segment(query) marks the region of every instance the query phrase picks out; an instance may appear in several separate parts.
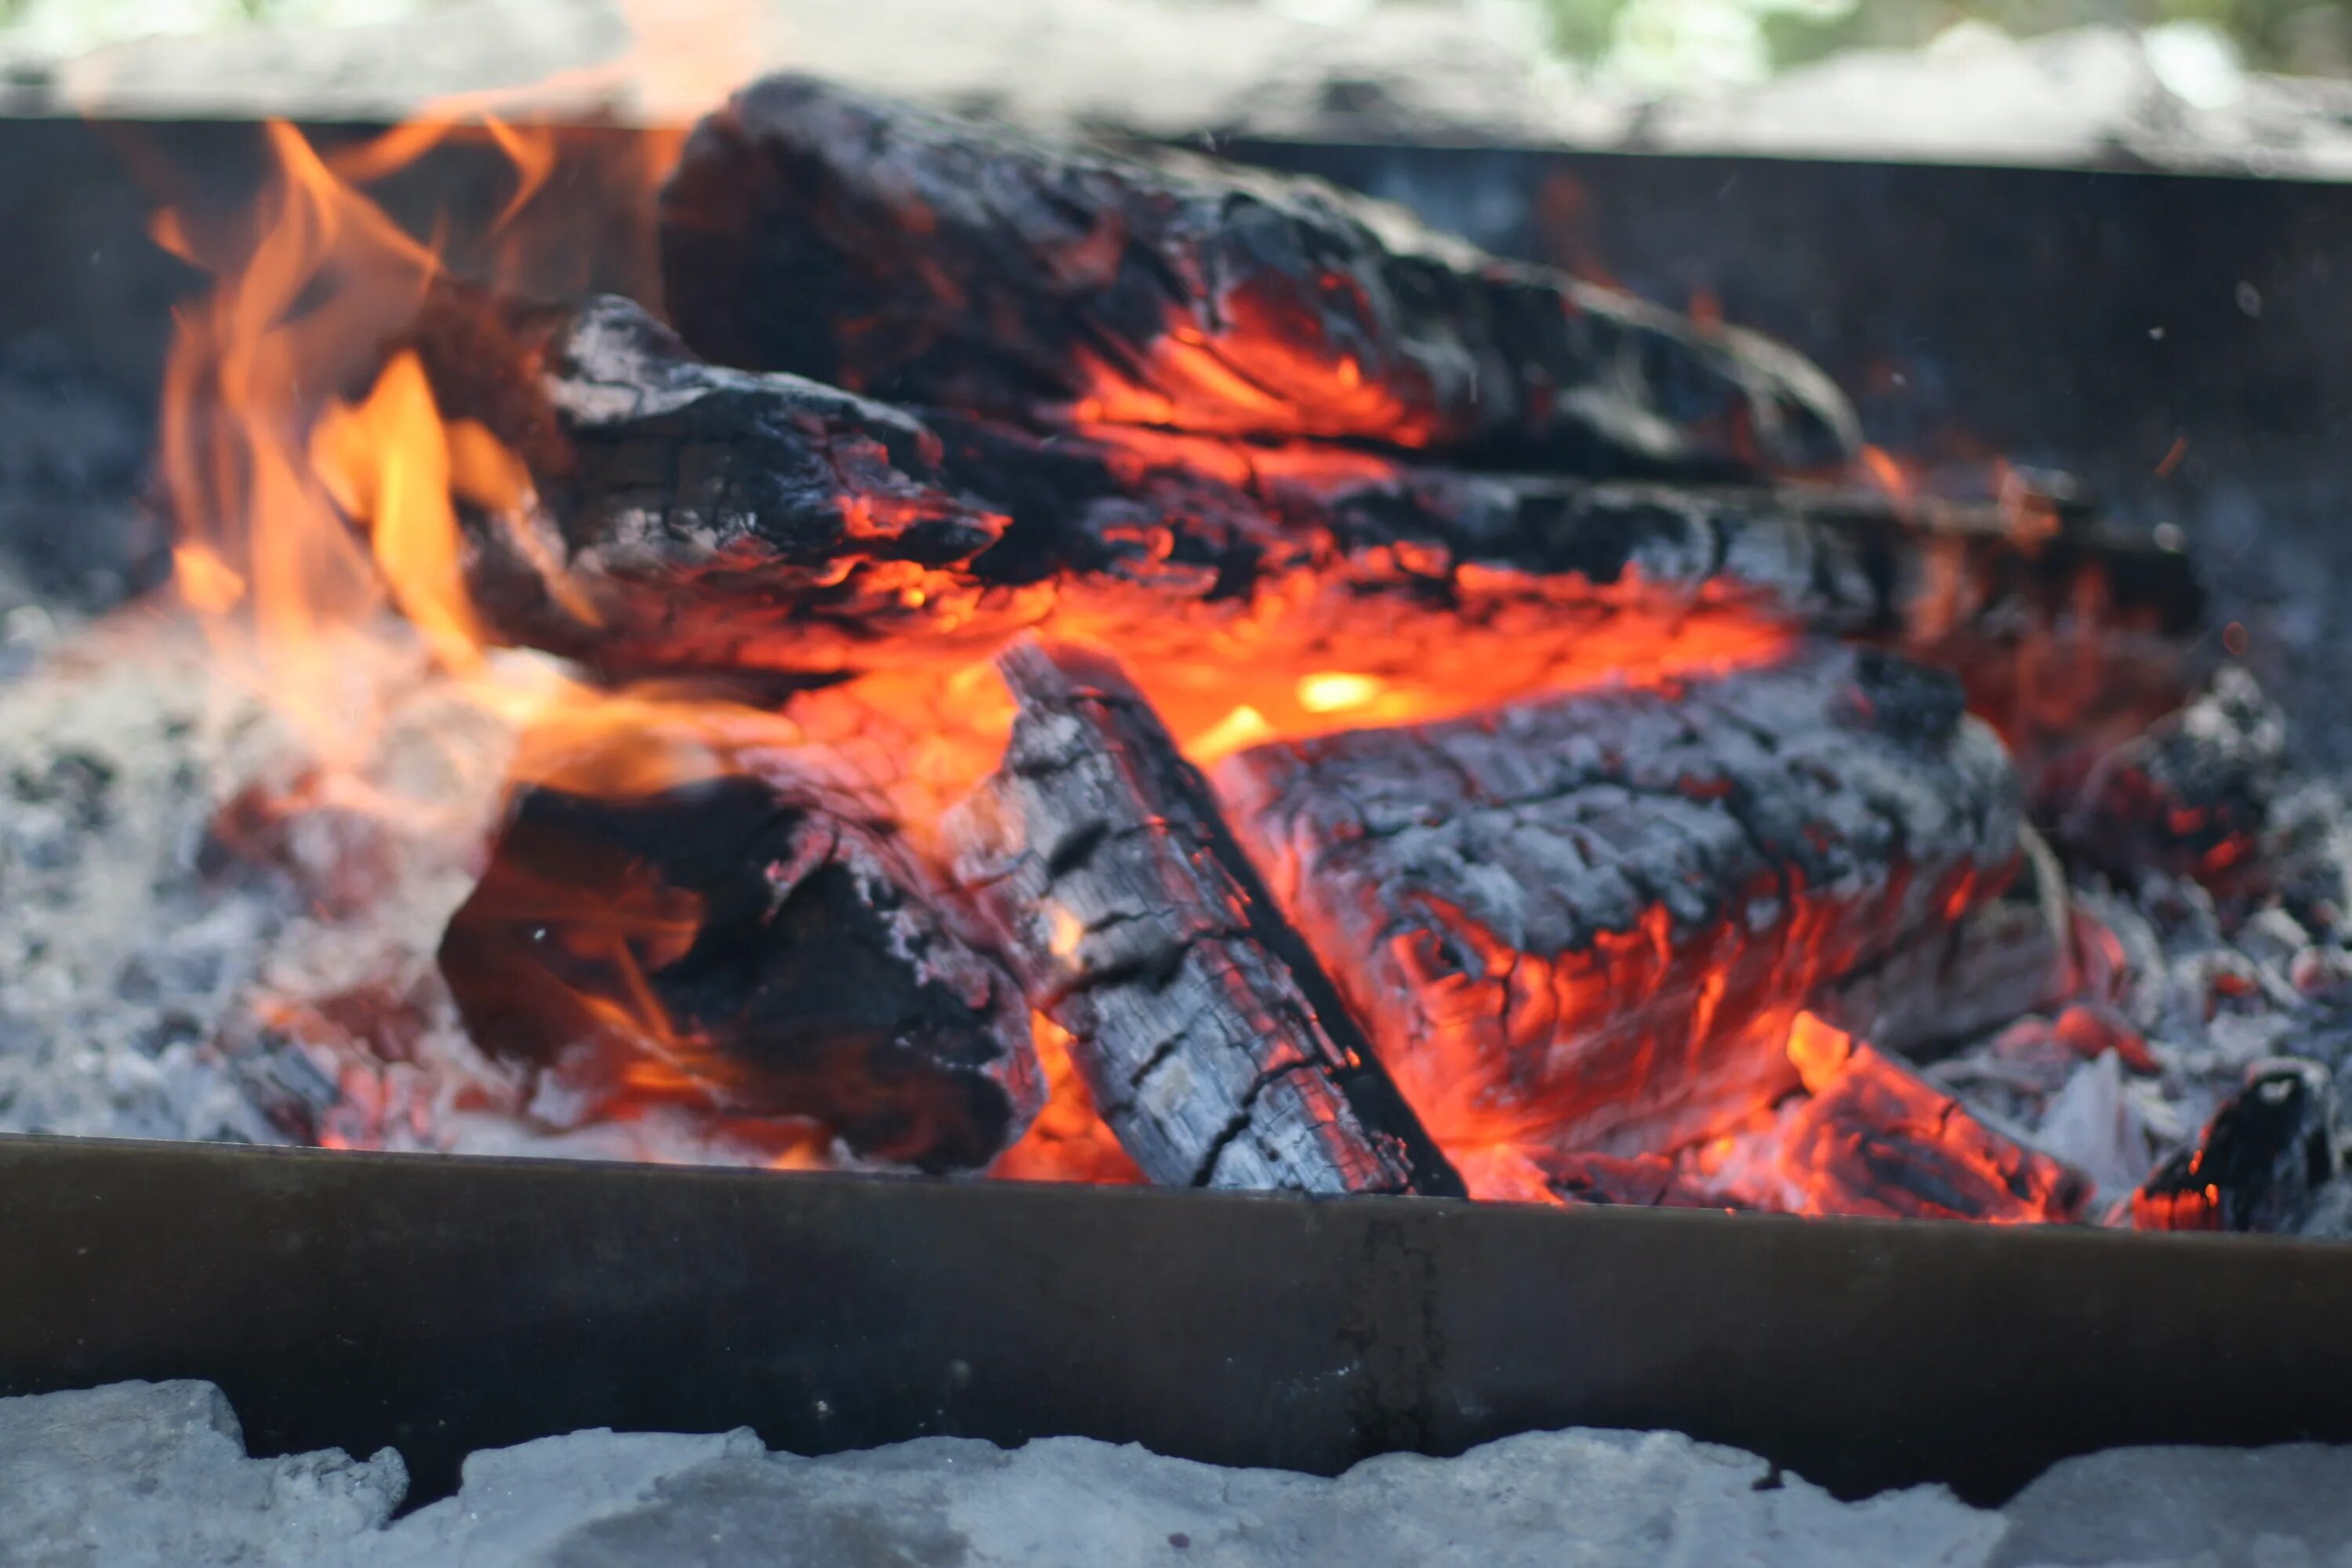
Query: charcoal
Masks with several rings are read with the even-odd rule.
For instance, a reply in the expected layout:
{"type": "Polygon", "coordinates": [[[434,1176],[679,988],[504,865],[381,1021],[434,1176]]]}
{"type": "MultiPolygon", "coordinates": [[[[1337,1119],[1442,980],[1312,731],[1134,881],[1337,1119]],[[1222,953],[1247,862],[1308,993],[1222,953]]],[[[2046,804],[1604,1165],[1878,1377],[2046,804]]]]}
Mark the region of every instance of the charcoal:
{"type": "Polygon", "coordinates": [[[2282,1060],[2255,1066],[2243,1089],[2218,1109],[2195,1147],[2179,1152],[2161,1164],[2133,1197],[2134,1222],[2141,1229],[2279,1232],[2297,1228],[2315,1198],[2342,1170],[2337,1098],[2326,1071],[2315,1063],[2282,1060]]]}
{"type": "Polygon", "coordinates": [[[486,1053],[542,1072],[593,1117],[616,1105],[677,1103],[721,1120],[813,1122],[861,1159],[937,1171],[979,1168],[1019,1136],[1044,1095],[1017,985],[985,950],[963,938],[926,876],[890,831],[794,781],[738,773],[640,796],[604,799],[534,784],[516,797],[478,886],[448,923],[438,962],[469,1032],[486,1053]]]}
{"type": "Polygon", "coordinates": [[[1107,658],[1084,648],[1020,642],[998,664],[1021,707],[1003,767],[949,817],[959,877],[1004,931],[1034,1005],[1069,1036],[1068,1052],[1108,1124],[1145,1173],[1158,1184],[1353,1193],[1460,1194],[1460,1180],[1398,1094],[1319,968],[1237,848],[1203,780],[1183,759],[1144,700],[1107,658]]]}
{"type": "Polygon", "coordinates": [[[1472,720],[1266,745],[1229,758],[1215,773],[1230,822],[1370,1034],[1381,1059],[1442,1142],[1530,1141],[1581,1152],[1628,1154],[1675,1144],[1788,1094],[1797,1083],[1782,1047],[1790,1015],[1817,988],[1953,920],[2009,884],[2019,859],[2017,783],[1996,738],[1963,713],[1951,679],[1881,653],[1820,645],[1776,665],[1659,689],[1597,691],[1517,704],[1472,720]]]}
{"type": "Polygon", "coordinates": [[[2221,668],[2200,700],[2101,760],[2060,820],[2062,843],[2083,862],[2128,883],[2150,870],[2195,879],[2223,894],[2254,892],[2261,885],[2273,804],[2280,794],[2286,770],[2284,719],[2242,668],[2221,668]]]}
{"type": "Polygon", "coordinates": [[[1821,372],[1787,348],[1735,330],[1709,329],[1550,269],[1504,262],[1322,183],[1168,153],[1152,159],[1058,145],[786,73],[753,83],[697,127],[660,201],[665,293],[687,341],[719,362],[803,374],[900,402],[958,407],[1027,423],[1135,423],[1226,436],[1339,437],[1593,475],[1742,476],[1840,467],[1858,447],[1854,415],[1821,372]]]}
{"type": "Polygon", "coordinates": [[[1990,513],[1911,513],[1869,495],[1810,489],[1708,489],[1464,472],[1328,447],[1271,447],[1142,430],[1045,437],[957,414],[910,415],[790,375],[758,375],[703,364],[634,304],[603,298],[567,313],[489,310],[446,289],[415,337],[444,408],[488,422],[530,463],[541,506],[529,518],[471,519],[471,585],[494,634],[622,672],[715,668],[832,673],[962,648],[982,655],[1022,626],[1116,627],[1130,655],[1302,658],[1369,624],[1367,674],[1423,667],[1433,644],[1473,640],[1532,686],[1553,684],[1563,663],[1605,669],[1642,647],[1706,647],[1712,630],[1767,621],[1898,636],[1933,599],[1939,638],[1955,625],[2032,626],[2067,612],[2080,574],[2141,584],[2116,611],[2177,632],[2196,623],[2195,582],[2164,552],[2128,544],[2020,542],[1990,513]]]}

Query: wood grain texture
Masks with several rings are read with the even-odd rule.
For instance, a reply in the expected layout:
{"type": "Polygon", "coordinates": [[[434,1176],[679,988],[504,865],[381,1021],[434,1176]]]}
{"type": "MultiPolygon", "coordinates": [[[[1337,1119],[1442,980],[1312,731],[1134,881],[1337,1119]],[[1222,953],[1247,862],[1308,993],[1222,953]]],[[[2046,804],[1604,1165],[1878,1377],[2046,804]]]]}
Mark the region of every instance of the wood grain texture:
{"type": "Polygon", "coordinates": [[[1768,1103],[1794,1086],[1783,1046],[1790,1015],[1819,986],[1958,916],[2010,881],[2018,858],[2018,785],[1997,738],[1964,713],[1950,679],[1885,654],[1819,645],[1781,664],[1663,690],[1589,693],[1516,705],[1474,720],[1264,746],[1226,760],[1214,775],[1229,820],[1340,987],[1423,1119],[1459,1158],[1463,1141],[1632,1155],[1701,1134],[1739,1108],[1768,1103]]]}
{"type": "Polygon", "coordinates": [[[1859,445],[1853,411],[1823,374],[1792,351],[1753,335],[1691,321],[1549,268],[1502,261],[1326,184],[1169,153],[1152,159],[1046,142],[788,73],[753,83],[698,125],[661,198],[663,274],[674,319],[698,350],[723,363],[803,374],[899,401],[1057,424],[1115,421],[1223,435],[1348,438],[1560,471],[1723,477],[1838,467],[1859,445]]]}
{"type": "Polygon", "coordinates": [[[1087,650],[1024,641],[999,660],[1021,709],[1003,768],[949,819],[958,876],[1003,929],[1034,1004],[1070,1035],[1070,1054],[1119,1140],[1152,1181],[1171,1184],[1345,1193],[1460,1193],[1460,1182],[1390,1082],[1303,942],[1288,928],[1221,822],[1213,798],[1137,693],[1107,658],[1087,650]]]}

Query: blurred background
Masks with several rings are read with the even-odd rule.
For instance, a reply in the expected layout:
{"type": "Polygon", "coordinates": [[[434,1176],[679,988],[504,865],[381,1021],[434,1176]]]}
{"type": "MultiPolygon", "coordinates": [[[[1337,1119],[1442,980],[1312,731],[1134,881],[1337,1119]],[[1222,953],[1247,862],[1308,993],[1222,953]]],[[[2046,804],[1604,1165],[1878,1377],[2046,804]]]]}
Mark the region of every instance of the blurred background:
{"type": "MultiPolygon", "coordinates": [[[[1163,8],[1210,21],[1216,12],[1255,7],[1332,28],[1379,25],[1374,14],[1391,10],[1517,14],[1530,49],[1594,84],[1664,93],[1749,84],[1855,49],[1932,49],[1981,45],[1990,36],[2024,40],[2089,26],[2136,31],[2162,68],[2221,87],[2237,70],[2338,77],[2352,75],[2352,5],[2295,0],[1163,0],[1163,8]]],[[[146,37],[213,34],[240,28],[315,29],[371,26],[467,8],[456,0],[0,0],[0,34],[20,50],[63,58],[146,37]]],[[[563,0],[537,0],[552,16],[597,9],[563,0]]],[[[663,7],[648,0],[639,11],[712,9],[708,5],[663,7]]],[[[740,11],[794,9],[747,0],[740,11]]]]}
{"type": "Polygon", "coordinates": [[[1228,136],[1860,157],[1976,163],[2147,167],[2352,178],[2352,5],[2277,0],[0,0],[0,112],[395,118],[453,97],[622,119],[688,119],[758,70],[785,64],[1034,124],[1158,136],[1228,136]]]}

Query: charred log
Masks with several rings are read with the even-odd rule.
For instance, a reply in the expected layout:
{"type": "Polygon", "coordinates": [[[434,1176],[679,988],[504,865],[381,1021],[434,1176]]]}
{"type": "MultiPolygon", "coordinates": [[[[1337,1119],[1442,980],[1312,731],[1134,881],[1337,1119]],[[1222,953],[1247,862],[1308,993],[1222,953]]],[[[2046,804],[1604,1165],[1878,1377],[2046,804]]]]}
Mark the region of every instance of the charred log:
{"type": "Polygon", "coordinates": [[[1835,468],[1856,451],[1854,416],[1824,375],[1789,349],[1738,331],[1708,329],[1548,268],[1504,262],[1321,183],[1168,154],[1151,161],[1040,141],[785,74],[753,84],[698,126],[661,199],[667,296],[687,341],[719,362],[808,375],[895,401],[960,407],[1022,422],[1136,424],[1227,436],[1341,437],[1594,475],[1636,472],[1720,477],[1835,468]]]}
{"type": "Polygon", "coordinates": [[[2244,1088],[2218,1109],[2197,1145],[2167,1160],[2133,1197],[2134,1224],[2140,1229],[2279,1232],[2293,1228],[2301,1221],[2322,1188],[2342,1171],[2337,1096],[2326,1070],[2314,1063],[2277,1061],[2255,1068],[2244,1088]]]}
{"type": "Polygon", "coordinates": [[[810,1122],[861,1158],[936,1171],[981,1167],[1022,1132],[1044,1096],[1017,985],[992,958],[962,939],[940,910],[939,895],[887,831],[795,783],[737,774],[648,796],[607,800],[532,786],[516,799],[479,884],[446,928],[438,960],[470,1034],[487,1053],[536,1070],[588,1120],[611,1102],[677,1103],[718,1119],[810,1122]]]}
{"type": "Polygon", "coordinates": [[[2019,856],[2017,784],[1996,738],[1964,714],[1950,679],[1879,653],[1816,647],[1781,664],[1658,691],[1605,691],[1520,704],[1474,720],[1265,746],[1228,760],[1215,776],[1234,828],[1373,1037],[1378,1052],[1425,1121],[1447,1147],[1521,1142],[1612,1154],[1674,1146],[1786,1095],[1797,1083],[1783,1047],[1790,1017],[1820,984],[1866,964],[2000,890],[2019,856]]]}
{"type": "Polygon", "coordinates": [[[1461,1192],[1459,1181],[1382,1070],[1305,945],[1289,928],[1228,834],[1212,796],[1139,696],[1107,659],[1083,650],[1022,642],[999,660],[1021,709],[1003,768],[949,819],[959,876],[1006,933],[1033,1004],[1069,1035],[1068,1050],[1107,1121],[1146,1174],[1160,1184],[1435,1194],[1461,1192]]]}
{"type": "Polygon", "coordinates": [[[1425,666],[1432,640],[1477,645],[1536,686],[1612,635],[1621,661],[1646,645],[1705,647],[1709,628],[1770,621],[1875,634],[2039,626],[2071,613],[2073,574],[2139,584],[2140,599],[2106,601],[2115,622],[2179,631],[2198,616],[2195,584],[2180,559],[2147,547],[2078,540],[2024,548],[1995,513],[1906,510],[1866,496],[1801,489],[1713,489],[1465,473],[1328,447],[1268,447],[1142,430],[1045,437],[953,415],[912,416],[791,376],[753,374],[704,365],[633,304],[611,299],[467,339],[446,317],[422,339],[444,406],[502,410],[501,434],[530,459],[541,506],[528,517],[473,520],[476,597],[498,635],[621,671],[713,668],[833,672],[963,647],[984,652],[1014,630],[1050,622],[1071,633],[1117,626],[1138,658],[1198,656],[1214,633],[1219,658],[1313,649],[1369,621],[1384,633],[1364,657],[1404,675],[1425,666]],[[544,402],[519,412],[506,369],[520,358],[539,372],[544,402]]]}
{"type": "Polygon", "coordinates": [[[1809,1094],[1780,1121],[1777,1157],[1784,1206],[1797,1212],[1872,1217],[1962,1220],[1979,1223],[2065,1223],[2079,1218],[2094,1190],[2089,1180],[2068,1164],[2021,1146],[1974,1118],[1959,1103],[1895,1058],[1805,1015],[1791,1033],[1789,1048],[1809,1094]]]}

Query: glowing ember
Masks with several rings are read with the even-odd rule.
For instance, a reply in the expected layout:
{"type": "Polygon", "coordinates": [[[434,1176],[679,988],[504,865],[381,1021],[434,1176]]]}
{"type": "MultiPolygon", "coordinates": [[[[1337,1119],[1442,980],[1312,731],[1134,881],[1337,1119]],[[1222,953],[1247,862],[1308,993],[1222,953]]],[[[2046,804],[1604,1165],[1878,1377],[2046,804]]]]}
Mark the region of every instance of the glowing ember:
{"type": "Polygon", "coordinates": [[[1722,1136],[1696,1149],[1691,1167],[1706,1184],[1761,1206],[1797,1214],[1964,1220],[1999,1224],[2063,1223],[2079,1217],[2091,1192],[2080,1173],[1986,1129],[1954,1100],[1895,1061],[1806,1013],[1800,1013],[1788,1033],[1786,1050],[1806,1093],[1764,1119],[1757,1131],[1722,1136]]]}

